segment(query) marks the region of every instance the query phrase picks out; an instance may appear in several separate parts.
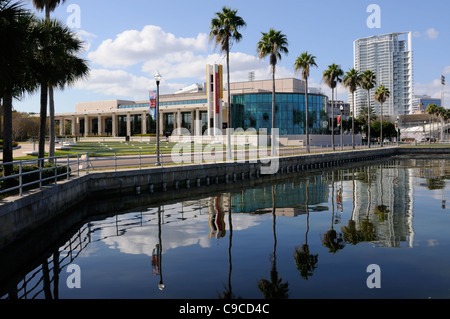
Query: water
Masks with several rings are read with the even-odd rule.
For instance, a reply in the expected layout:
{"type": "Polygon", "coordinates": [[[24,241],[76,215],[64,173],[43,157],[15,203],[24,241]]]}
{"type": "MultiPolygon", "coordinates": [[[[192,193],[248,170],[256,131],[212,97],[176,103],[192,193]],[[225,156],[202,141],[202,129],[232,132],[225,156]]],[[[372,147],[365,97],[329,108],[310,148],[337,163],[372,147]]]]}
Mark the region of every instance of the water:
{"type": "Polygon", "coordinates": [[[450,298],[450,228],[449,191],[450,161],[443,159],[436,160],[395,158],[372,162],[368,167],[349,165],[337,170],[331,169],[286,175],[276,180],[268,180],[221,190],[203,188],[187,198],[181,199],[172,194],[172,199],[157,200],[154,195],[145,194],[119,199],[101,200],[84,204],[70,212],[71,221],[58,224],[63,235],[57,237],[58,230],[46,229],[39,239],[31,239],[15,249],[23,250],[40,242],[43,247],[30,261],[31,252],[19,264],[17,250],[15,257],[1,256],[3,270],[0,279],[0,297],[5,298],[95,298],[208,299],[233,297],[258,299],[263,298],[450,298]],[[71,284],[80,283],[81,288],[67,288],[71,284]],[[377,265],[375,271],[368,265],[377,265]],[[68,267],[79,266],[75,271],[68,267]],[[57,238],[47,239],[51,234],[57,238]]]}

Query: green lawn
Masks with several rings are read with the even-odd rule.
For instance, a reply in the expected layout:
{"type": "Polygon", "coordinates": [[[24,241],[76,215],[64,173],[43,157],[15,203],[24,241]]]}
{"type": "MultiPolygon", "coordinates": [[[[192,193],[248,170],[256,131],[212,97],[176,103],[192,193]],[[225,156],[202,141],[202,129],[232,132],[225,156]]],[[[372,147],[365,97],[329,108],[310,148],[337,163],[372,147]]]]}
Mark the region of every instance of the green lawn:
{"type": "MultiPolygon", "coordinates": [[[[89,153],[90,157],[111,156],[117,153],[117,156],[132,155],[138,155],[139,153],[142,155],[156,155],[156,142],[112,142],[79,142],[68,150],[55,150],[55,156],[63,156],[89,153]]],[[[160,152],[163,154],[170,154],[174,146],[183,147],[184,150],[190,150],[194,151],[194,146],[189,143],[160,142],[160,152]]],[[[34,156],[23,156],[25,157],[15,158],[15,160],[33,159],[37,158],[34,156]]],[[[223,148],[224,151],[226,147],[221,145],[216,147],[216,149],[223,148]]],[[[203,149],[207,144],[204,144],[201,149],[203,149]]]]}

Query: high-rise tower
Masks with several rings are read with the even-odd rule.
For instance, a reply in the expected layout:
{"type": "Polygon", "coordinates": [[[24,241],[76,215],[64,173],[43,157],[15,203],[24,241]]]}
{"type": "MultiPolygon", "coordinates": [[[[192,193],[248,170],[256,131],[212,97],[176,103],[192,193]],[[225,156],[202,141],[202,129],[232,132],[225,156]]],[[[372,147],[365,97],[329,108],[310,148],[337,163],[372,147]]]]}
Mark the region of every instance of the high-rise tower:
{"type": "MultiPolygon", "coordinates": [[[[374,100],[374,93],[377,86],[382,85],[388,88],[390,92],[390,96],[383,105],[383,115],[391,115],[410,114],[412,111],[413,87],[413,68],[412,37],[411,32],[405,32],[401,33],[393,33],[358,39],[354,43],[354,68],[362,73],[367,70],[372,70],[376,75],[376,87],[370,91],[371,96],[370,105],[373,107],[376,114],[380,114],[381,105],[374,100]]],[[[367,106],[367,91],[359,87],[355,93],[355,116],[358,116],[361,108],[367,106]]],[[[350,93],[349,98],[351,104],[352,102],[352,97],[350,93]]]]}

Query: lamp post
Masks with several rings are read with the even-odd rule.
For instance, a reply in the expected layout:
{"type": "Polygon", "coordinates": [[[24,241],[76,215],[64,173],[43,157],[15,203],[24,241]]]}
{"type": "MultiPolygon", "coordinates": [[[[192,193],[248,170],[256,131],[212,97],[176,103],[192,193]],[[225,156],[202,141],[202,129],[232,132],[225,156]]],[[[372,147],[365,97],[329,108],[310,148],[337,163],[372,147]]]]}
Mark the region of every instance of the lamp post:
{"type": "Polygon", "coordinates": [[[341,150],[343,150],[344,149],[343,144],[343,113],[344,107],[341,103],[340,108],[340,134],[341,150]]]}
{"type": "Polygon", "coordinates": [[[160,121],[159,106],[159,85],[161,80],[161,76],[158,70],[154,77],[157,85],[157,91],[156,110],[156,149],[157,157],[156,166],[160,166],[160,148],[159,143],[160,137],[159,139],[160,130],[159,125],[160,121]]]}

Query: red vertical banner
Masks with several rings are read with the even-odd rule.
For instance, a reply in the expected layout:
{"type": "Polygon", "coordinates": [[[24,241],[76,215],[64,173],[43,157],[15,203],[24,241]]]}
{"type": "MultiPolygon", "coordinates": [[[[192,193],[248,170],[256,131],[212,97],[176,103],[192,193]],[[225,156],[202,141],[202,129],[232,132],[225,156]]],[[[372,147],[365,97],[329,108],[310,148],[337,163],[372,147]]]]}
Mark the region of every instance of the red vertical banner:
{"type": "Polygon", "coordinates": [[[218,72],[215,72],[215,93],[214,91],[215,97],[215,114],[220,114],[220,104],[219,106],[220,100],[220,86],[221,86],[219,74],[218,72]]]}

